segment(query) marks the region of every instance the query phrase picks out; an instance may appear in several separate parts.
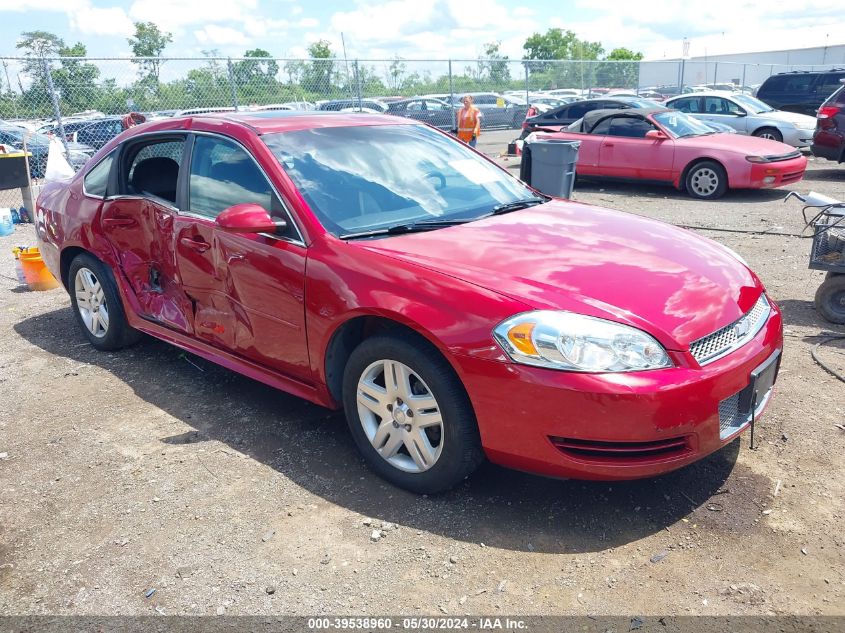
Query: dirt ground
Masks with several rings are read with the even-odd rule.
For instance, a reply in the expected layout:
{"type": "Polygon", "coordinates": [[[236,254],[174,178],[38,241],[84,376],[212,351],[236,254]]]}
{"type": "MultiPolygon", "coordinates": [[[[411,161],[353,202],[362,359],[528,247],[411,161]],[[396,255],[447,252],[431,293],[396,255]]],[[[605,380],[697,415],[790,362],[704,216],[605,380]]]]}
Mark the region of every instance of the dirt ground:
{"type": "MultiPolygon", "coordinates": [[[[579,614],[845,614],[845,430],[845,386],[815,364],[809,353],[822,331],[845,332],[816,316],[811,299],[824,274],[806,269],[810,241],[788,236],[701,231],[738,251],[757,271],[784,312],[787,338],[777,394],[757,429],[758,449],[749,451],[747,434],[715,455],[681,471],[655,479],[615,484],[549,480],[487,465],[455,491],[435,497],[419,497],[391,487],[369,472],[357,456],[343,418],[149,338],[120,353],[97,353],[76,329],[64,290],[33,293],[17,288],[10,247],[35,241],[31,224],[0,242],[0,614],[363,614],[579,614]]],[[[800,207],[782,203],[783,191],[735,192],[716,202],[699,202],[666,188],[579,183],[575,198],[680,224],[774,233],[801,233],[800,207]]],[[[812,158],[806,179],[797,188],[845,198],[845,167],[812,158]]],[[[481,149],[498,153],[513,132],[485,133],[481,149]]],[[[818,351],[830,364],[845,370],[845,344],[818,351]]]]}

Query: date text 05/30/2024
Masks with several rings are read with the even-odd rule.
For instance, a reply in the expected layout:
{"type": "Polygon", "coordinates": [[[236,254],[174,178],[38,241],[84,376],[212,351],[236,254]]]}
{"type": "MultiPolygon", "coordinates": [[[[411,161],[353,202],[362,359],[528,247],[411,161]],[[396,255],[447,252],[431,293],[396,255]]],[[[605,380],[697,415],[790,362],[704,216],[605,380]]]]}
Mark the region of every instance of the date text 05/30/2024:
{"type": "Polygon", "coordinates": [[[527,623],[523,620],[510,618],[490,617],[463,618],[423,617],[407,617],[394,619],[387,617],[357,617],[335,618],[320,617],[307,619],[307,627],[312,630],[383,630],[395,628],[408,631],[439,630],[480,630],[515,631],[527,630],[527,623]]]}

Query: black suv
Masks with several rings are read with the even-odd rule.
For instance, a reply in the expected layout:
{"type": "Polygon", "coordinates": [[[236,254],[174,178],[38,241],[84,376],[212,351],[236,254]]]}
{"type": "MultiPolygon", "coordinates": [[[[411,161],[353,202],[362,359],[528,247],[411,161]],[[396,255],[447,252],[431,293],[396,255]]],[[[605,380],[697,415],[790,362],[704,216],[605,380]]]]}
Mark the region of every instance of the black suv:
{"type": "Polygon", "coordinates": [[[841,86],[840,80],[845,78],[845,69],[838,68],[824,71],[800,71],[777,74],[767,78],[759,88],[756,97],[776,109],[800,113],[815,117],[818,108],[829,96],[841,86]]]}
{"type": "Polygon", "coordinates": [[[832,94],[819,108],[817,116],[817,124],[811,148],[814,155],[838,162],[845,162],[845,79],[843,79],[837,91],[832,94]]]}

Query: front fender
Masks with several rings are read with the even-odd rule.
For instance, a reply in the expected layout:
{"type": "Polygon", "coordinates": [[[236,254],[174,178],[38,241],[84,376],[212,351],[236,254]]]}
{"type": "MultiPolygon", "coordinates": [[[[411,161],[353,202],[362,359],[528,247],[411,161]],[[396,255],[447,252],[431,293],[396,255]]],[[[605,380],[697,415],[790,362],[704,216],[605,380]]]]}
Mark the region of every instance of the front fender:
{"type": "Polygon", "coordinates": [[[507,358],[492,336],[492,327],[513,314],[527,310],[529,306],[513,299],[453,277],[367,250],[354,243],[327,238],[316,241],[309,250],[306,272],[306,327],[312,372],[317,382],[327,384],[325,358],[333,336],[344,323],[361,316],[374,316],[391,320],[413,330],[436,346],[460,375],[460,367],[452,360],[456,354],[506,362],[507,358]]]}

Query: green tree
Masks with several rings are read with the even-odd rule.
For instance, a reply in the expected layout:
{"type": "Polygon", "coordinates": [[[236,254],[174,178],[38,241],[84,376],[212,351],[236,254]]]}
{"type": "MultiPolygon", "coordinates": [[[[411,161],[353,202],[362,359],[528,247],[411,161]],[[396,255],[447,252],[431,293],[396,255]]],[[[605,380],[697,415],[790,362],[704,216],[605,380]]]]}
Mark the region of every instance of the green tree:
{"type": "Polygon", "coordinates": [[[551,28],[544,34],[536,33],[527,38],[523,46],[526,59],[539,61],[526,63],[531,76],[530,81],[534,88],[565,87],[578,85],[593,86],[595,63],[584,63],[600,59],[605,51],[599,42],[591,42],[579,39],[573,31],[551,28]],[[570,63],[579,59],[582,63],[570,63]]]}
{"type": "Polygon", "coordinates": [[[407,65],[400,56],[395,56],[389,65],[387,70],[386,77],[387,87],[394,92],[399,92],[400,88],[407,73],[407,65]]]}
{"type": "Polygon", "coordinates": [[[243,60],[232,63],[232,75],[239,94],[249,103],[270,103],[277,94],[278,83],[276,76],[279,71],[279,66],[268,51],[261,49],[253,49],[245,52],[243,60]]]}
{"type": "Polygon", "coordinates": [[[62,98],[62,109],[69,113],[91,109],[98,96],[98,89],[96,82],[100,74],[99,68],[95,65],[76,58],[85,58],[87,54],[87,49],[82,43],[78,43],[71,47],[61,47],[58,52],[61,58],[60,67],[52,71],[54,86],[62,98]]]}
{"type": "Polygon", "coordinates": [[[141,81],[155,86],[159,83],[162,60],[160,58],[162,53],[168,44],[172,42],[172,34],[168,32],[161,32],[153,22],[135,22],[135,35],[127,40],[133,53],[136,58],[147,58],[145,59],[132,59],[133,63],[137,64],[143,74],[141,81]]]}
{"type": "Polygon", "coordinates": [[[501,45],[500,41],[485,43],[482,59],[486,60],[479,63],[483,65],[484,70],[492,83],[496,86],[502,86],[508,83],[511,79],[508,61],[508,56],[502,55],[500,49],[501,45]]]}
{"type": "MultiPolygon", "coordinates": [[[[36,83],[41,84],[45,81],[43,59],[58,56],[60,51],[65,45],[63,39],[52,33],[41,30],[22,32],[21,39],[16,43],[16,48],[21,50],[25,59],[22,65],[24,73],[31,77],[36,83]]],[[[48,62],[52,66],[52,61],[48,62]]]]}
{"type": "Polygon", "coordinates": [[[305,89],[319,94],[328,95],[332,90],[332,80],[334,72],[334,55],[327,40],[320,40],[311,44],[307,50],[311,61],[305,63],[302,76],[302,80],[305,89]]]}
{"type": "Polygon", "coordinates": [[[611,51],[606,58],[607,62],[598,64],[596,70],[596,83],[601,86],[616,88],[637,88],[639,75],[639,63],[643,56],[642,52],[635,52],[625,48],[616,48],[611,51]]]}

